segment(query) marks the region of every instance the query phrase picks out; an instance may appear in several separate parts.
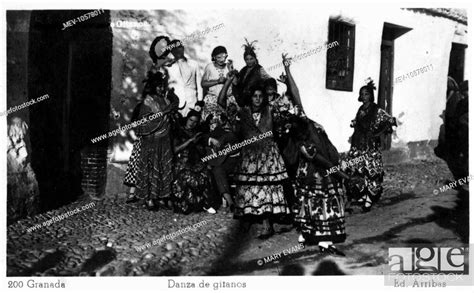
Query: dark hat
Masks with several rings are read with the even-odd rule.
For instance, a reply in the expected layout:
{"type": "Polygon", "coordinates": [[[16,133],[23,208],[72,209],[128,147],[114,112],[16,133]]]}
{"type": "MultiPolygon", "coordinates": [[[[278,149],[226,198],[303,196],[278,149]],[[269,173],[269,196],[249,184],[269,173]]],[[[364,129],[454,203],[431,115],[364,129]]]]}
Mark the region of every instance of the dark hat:
{"type": "Polygon", "coordinates": [[[225,47],[223,46],[218,46],[214,48],[211,54],[211,58],[214,59],[214,57],[222,53],[228,54],[227,53],[227,51],[225,47]]]}
{"type": "Polygon", "coordinates": [[[166,36],[157,36],[153,41],[150,47],[149,54],[154,63],[156,63],[157,59],[162,59],[167,55],[170,53],[169,47],[170,39],[166,36]],[[162,46],[160,41],[161,41],[164,40],[166,45],[162,46]],[[159,46],[158,42],[159,43],[161,44],[159,46]]]}

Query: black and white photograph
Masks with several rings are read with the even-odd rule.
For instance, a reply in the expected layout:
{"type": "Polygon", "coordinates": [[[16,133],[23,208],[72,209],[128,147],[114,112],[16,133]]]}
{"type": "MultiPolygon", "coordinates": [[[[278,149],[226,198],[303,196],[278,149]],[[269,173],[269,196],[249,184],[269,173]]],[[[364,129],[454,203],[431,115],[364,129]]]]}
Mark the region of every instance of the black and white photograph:
{"type": "Polygon", "coordinates": [[[414,6],[393,2],[344,3],[235,1],[200,3],[190,1],[142,3],[85,2],[59,6],[38,3],[18,6],[13,1],[2,4],[5,37],[2,42],[5,74],[1,107],[6,153],[4,212],[5,289],[49,289],[72,290],[89,282],[109,284],[100,291],[120,290],[122,282],[157,281],[154,290],[197,289],[213,291],[289,291],[301,280],[313,285],[297,291],[332,290],[341,284],[352,288],[350,276],[378,276],[377,289],[395,287],[468,289],[474,282],[469,264],[470,226],[469,171],[469,79],[472,59],[468,23],[472,4],[424,3],[414,6]],[[325,276],[338,276],[318,289],[317,282],[325,276]]]}

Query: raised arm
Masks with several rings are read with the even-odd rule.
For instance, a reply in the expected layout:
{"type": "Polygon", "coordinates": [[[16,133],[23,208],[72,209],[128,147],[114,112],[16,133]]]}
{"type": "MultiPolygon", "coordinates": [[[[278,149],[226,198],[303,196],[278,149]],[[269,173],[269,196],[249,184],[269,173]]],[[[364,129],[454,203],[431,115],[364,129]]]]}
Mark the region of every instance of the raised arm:
{"type": "Polygon", "coordinates": [[[288,89],[293,99],[294,104],[299,106],[302,110],[302,104],[298,88],[291,73],[290,68],[291,62],[292,62],[290,58],[286,58],[288,54],[282,54],[282,60],[286,75],[286,83],[288,87],[288,89]]]}
{"type": "Polygon", "coordinates": [[[195,67],[196,69],[196,77],[195,75],[196,80],[195,83],[197,91],[197,101],[201,101],[205,98],[203,96],[202,79],[202,75],[199,67],[196,63],[195,67]]]}
{"type": "Polygon", "coordinates": [[[226,109],[227,105],[227,94],[228,90],[232,83],[236,75],[234,71],[232,71],[227,74],[227,78],[222,89],[221,90],[218,97],[218,104],[224,109],[226,109]]]}

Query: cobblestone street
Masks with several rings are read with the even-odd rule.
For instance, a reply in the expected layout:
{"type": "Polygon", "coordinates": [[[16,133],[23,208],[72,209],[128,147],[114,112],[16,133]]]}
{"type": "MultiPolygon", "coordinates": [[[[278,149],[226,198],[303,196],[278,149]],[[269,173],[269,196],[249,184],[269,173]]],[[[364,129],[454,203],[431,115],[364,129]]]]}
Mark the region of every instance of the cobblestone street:
{"type": "Polygon", "coordinates": [[[26,229],[59,215],[89,203],[91,199],[87,198],[53,211],[17,222],[8,227],[7,258],[7,276],[75,276],[80,275],[109,276],[216,275],[341,274],[382,274],[389,247],[405,246],[416,243],[428,243],[447,246],[460,245],[468,242],[469,218],[468,192],[451,190],[434,195],[433,190],[442,186],[452,177],[445,163],[440,161],[415,161],[405,164],[385,166],[384,195],[368,214],[355,211],[346,217],[347,240],[338,246],[347,257],[329,257],[319,253],[317,246],[309,246],[269,263],[262,263],[262,259],[297,246],[298,232],[290,226],[276,225],[277,234],[267,240],[257,239],[259,225],[253,225],[249,233],[243,234],[238,230],[239,222],[230,214],[221,210],[215,215],[204,213],[187,215],[175,214],[169,210],[149,211],[138,204],[125,205],[123,195],[110,194],[102,200],[95,202],[95,206],[53,224],[28,233],[26,229]],[[136,248],[172,233],[203,221],[207,221],[201,226],[139,252],[136,248]]]}

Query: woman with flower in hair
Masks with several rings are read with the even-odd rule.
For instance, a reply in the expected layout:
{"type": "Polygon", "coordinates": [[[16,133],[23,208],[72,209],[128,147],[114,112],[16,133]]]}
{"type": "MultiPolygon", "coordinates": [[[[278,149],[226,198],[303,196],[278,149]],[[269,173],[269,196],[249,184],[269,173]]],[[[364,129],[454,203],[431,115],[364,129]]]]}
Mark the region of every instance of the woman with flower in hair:
{"type": "Polygon", "coordinates": [[[253,86],[257,85],[261,85],[267,79],[272,78],[264,69],[259,63],[256,54],[254,44],[258,41],[249,42],[245,38],[246,44],[243,45],[244,49],[244,53],[243,55],[246,65],[245,67],[241,69],[238,75],[238,78],[233,80],[233,88],[232,90],[235,96],[240,107],[242,107],[246,105],[250,105],[251,97],[253,94],[250,90],[253,86]]]}
{"type": "Polygon", "coordinates": [[[383,190],[382,185],[384,172],[383,167],[381,148],[381,135],[392,133],[392,126],[396,126],[396,120],[374,102],[374,93],[375,87],[373,82],[370,78],[368,83],[360,88],[358,101],[362,102],[362,106],[359,109],[354,120],[352,120],[351,127],[355,128],[351,140],[351,147],[348,156],[348,160],[357,163],[345,166],[345,171],[356,180],[347,181],[346,185],[349,199],[361,206],[363,211],[369,211],[372,206],[381,196],[383,190]]]}
{"type": "Polygon", "coordinates": [[[274,234],[272,222],[275,218],[290,214],[290,210],[284,195],[284,183],[288,181],[288,176],[283,159],[273,136],[260,136],[273,130],[274,109],[267,102],[263,85],[255,84],[249,91],[251,95],[251,103],[239,111],[239,120],[236,126],[242,142],[255,137],[259,139],[241,148],[241,158],[234,174],[234,181],[237,186],[236,190],[235,211],[236,216],[242,216],[242,221],[246,230],[253,217],[263,220],[263,230],[259,237],[264,240],[274,234]]]}

